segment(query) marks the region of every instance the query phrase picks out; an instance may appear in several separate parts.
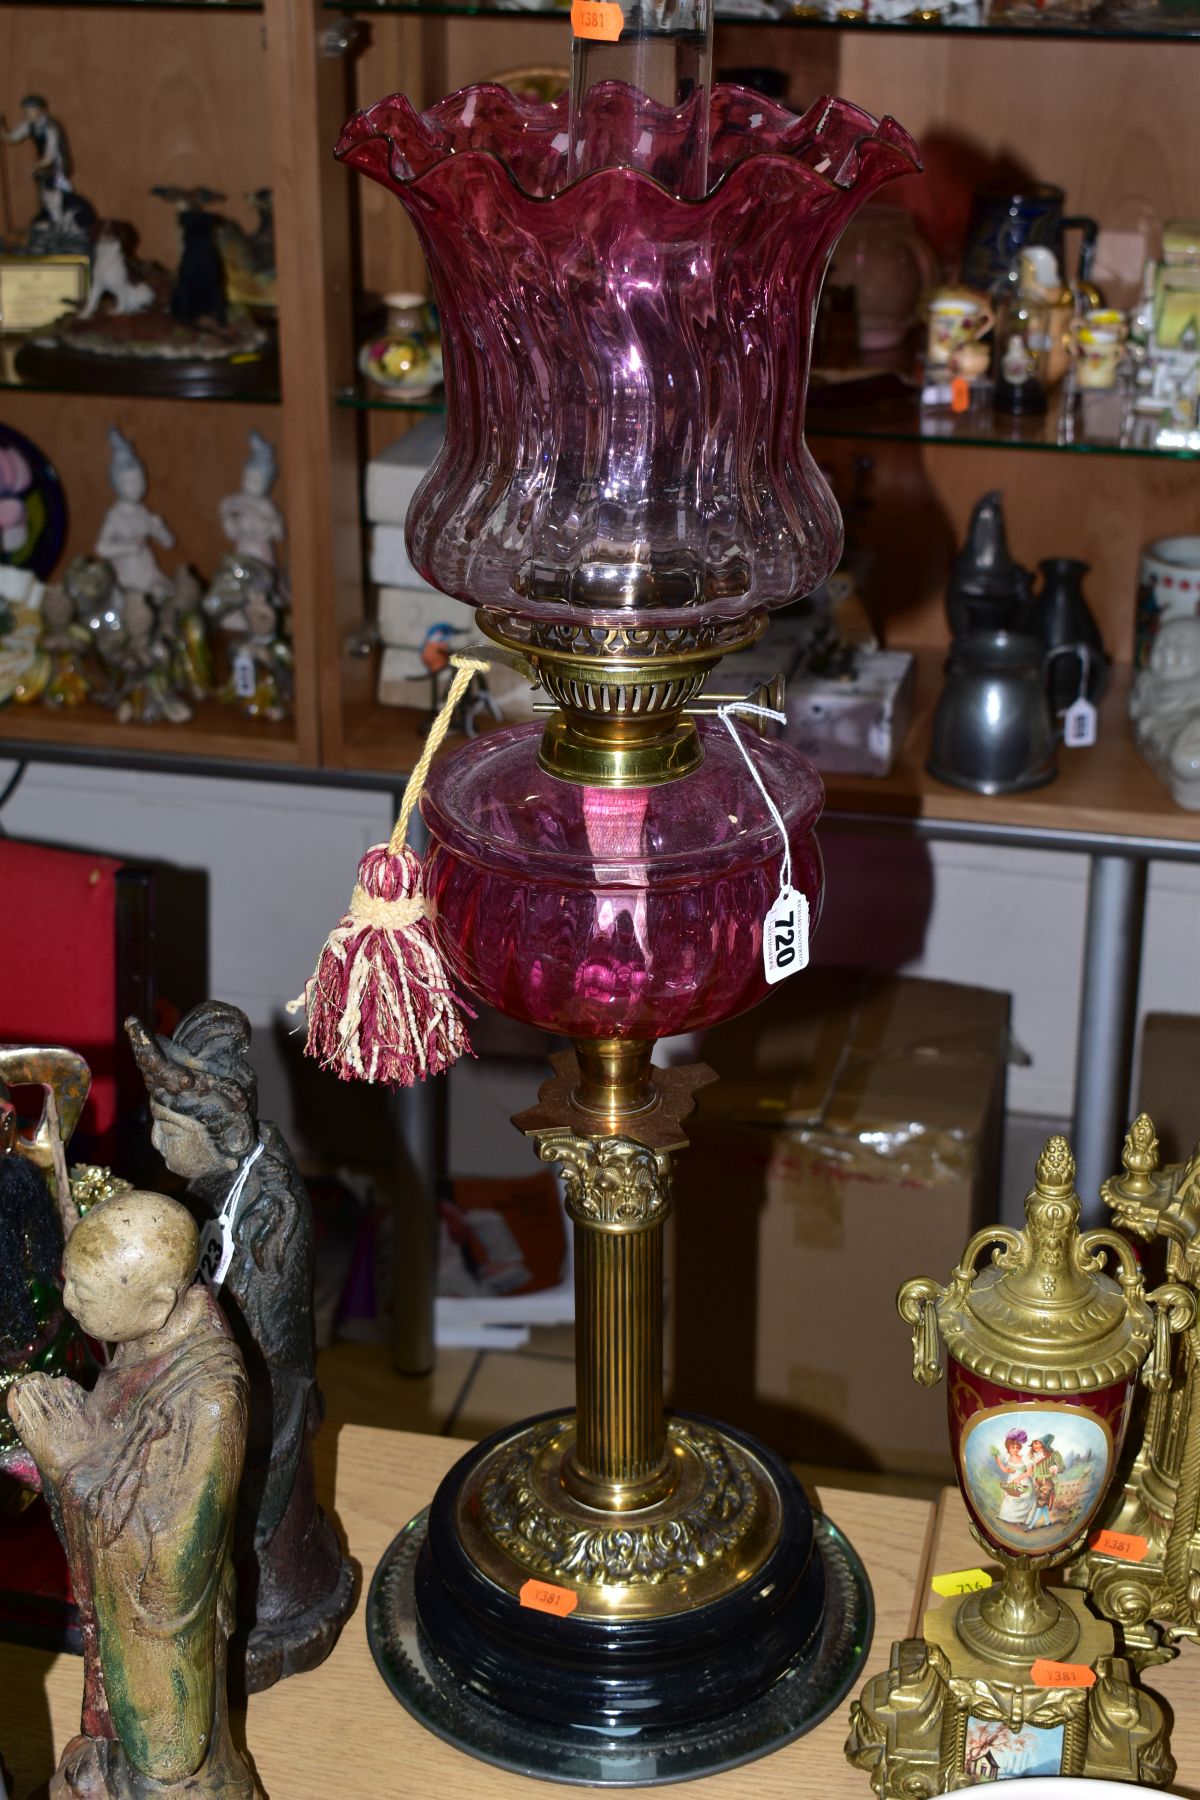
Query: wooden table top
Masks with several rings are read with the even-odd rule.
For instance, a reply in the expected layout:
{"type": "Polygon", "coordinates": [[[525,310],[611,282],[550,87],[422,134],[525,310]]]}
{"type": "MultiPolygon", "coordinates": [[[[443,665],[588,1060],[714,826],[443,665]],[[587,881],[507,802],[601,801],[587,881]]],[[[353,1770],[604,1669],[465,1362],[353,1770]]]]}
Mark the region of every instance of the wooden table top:
{"type": "MultiPolygon", "coordinates": [[[[245,1742],[268,1800],[363,1800],[402,1795],[408,1800],[439,1800],[456,1791],[477,1800],[544,1800],[554,1792],[595,1792],[515,1776],[469,1758],[424,1731],[393,1699],[370,1658],[361,1602],[330,1659],[322,1668],[253,1698],[244,1724],[245,1742]]],[[[430,1499],[440,1478],[466,1447],[456,1440],[345,1426],[318,1438],[318,1480],[367,1579],[398,1528],[430,1499]]],[[[867,1565],[875,1593],[876,1624],[869,1669],[885,1665],[891,1640],[911,1633],[932,1544],[936,1509],[926,1502],[821,1489],[819,1503],[843,1529],[867,1565]]],[[[0,1644],[0,1737],[15,1781],[14,1800],[25,1800],[53,1769],[57,1754],[79,1725],[81,1661],[0,1644]]],[[[844,1762],[845,1705],[815,1731],[771,1757],[704,1781],[678,1784],[671,1793],[711,1800],[825,1800],[833,1793],[870,1799],[869,1785],[844,1762]]],[[[242,1720],[234,1719],[235,1737],[242,1741],[242,1720]]]]}
{"type": "MultiPolygon", "coordinates": [[[[1173,1717],[1170,1744],[1179,1769],[1169,1792],[1195,1797],[1200,1795],[1200,1648],[1185,1646],[1180,1656],[1168,1664],[1149,1669],[1143,1678],[1145,1687],[1165,1701],[1173,1717]]],[[[997,1575],[998,1564],[989,1563],[970,1531],[966,1511],[957,1487],[945,1488],[937,1512],[932,1552],[926,1566],[926,1583],[935,1573],[982,1567],[997,1575]]],[[[952,1605],[956,1602],[941,1599],[927,1586],[919,1611],[932,1606],[952,1605]]],[[[870,1661],[873,1670],[880,1666],[880,1643],[877,1636],[870,1661]]],[[[1114,1792],[1121,1792],[1120,1785],[1114,1785],[1114,1792]]]]}

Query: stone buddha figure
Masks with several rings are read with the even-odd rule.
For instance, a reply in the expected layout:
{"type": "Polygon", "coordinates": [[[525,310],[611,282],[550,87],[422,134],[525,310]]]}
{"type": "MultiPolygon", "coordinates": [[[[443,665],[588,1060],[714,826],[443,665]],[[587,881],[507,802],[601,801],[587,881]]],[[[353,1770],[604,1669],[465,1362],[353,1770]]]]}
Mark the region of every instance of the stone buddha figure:
{"type": "Polygon", "coordinates": [[[50,1786],[50,1800],[137,1800],[185,1794],[197,1800],[259,1800],[260,1792],[230,1739],[226,1698],[226,1646],[235,1620],[232,1533],[247,1427],[247,1381],[241,1356],[210,1291],[194,1282],[199,1258],[198,1230],[184,1206],[157,1194],[136,1190],[102,1202],[79,1221],[64,1254],[64,1303],[86,1334],[113,1347],[90,1394],[70,1378],[33,1373],[15,1383],[8,1396],[8,1412],[35,1467],[68,1555],[84,1644],[84,1695],[80,1735],[69,1741],[50,1786]]]}

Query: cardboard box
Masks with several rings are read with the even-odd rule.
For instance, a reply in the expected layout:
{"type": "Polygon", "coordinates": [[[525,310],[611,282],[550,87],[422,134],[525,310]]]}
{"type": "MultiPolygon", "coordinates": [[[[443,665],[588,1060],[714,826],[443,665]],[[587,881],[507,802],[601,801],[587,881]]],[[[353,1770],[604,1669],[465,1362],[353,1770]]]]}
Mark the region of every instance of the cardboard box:
{"type": "Polygon", "coordinates": [[[1147,1111],[1154,1122],[1159,1139],[1162,1163],[1188,1160],[1200,1136],[1200,1016],[1160,1013],[1146,1015],[1143,1023],[1140,1070],[1138,1084],[1138,1110],[1147,1111]]]}
{"type": "Polygon", "coordinates": [[[934,1475],[950,1472],[945,1396],[916,1386],[911,1375],[910,1332],[896,1314],[895,1295],[903,1279],[924,1274],[946,1281],[972,1231],[996,1216],[1010,999],[990,990],[846,970],[818,970],[785,983],[754,1014],[710,1034],[699,1052],[723,1078],[702,1092],[688,1130],[692,1146],[676,1162],[672,1338],[675,1404],[744,1426],[791,1460],[934,1475]]]}
{"type": "Polygon", "coordinates": [[[444,602],[446,597],[424,580],[408,557],[405,539],[405,527],[401,524],[378,524],[371,527],[370,540],[369,576],[371,581],[382,586],[388,586],[436,597],[444,602]]]}

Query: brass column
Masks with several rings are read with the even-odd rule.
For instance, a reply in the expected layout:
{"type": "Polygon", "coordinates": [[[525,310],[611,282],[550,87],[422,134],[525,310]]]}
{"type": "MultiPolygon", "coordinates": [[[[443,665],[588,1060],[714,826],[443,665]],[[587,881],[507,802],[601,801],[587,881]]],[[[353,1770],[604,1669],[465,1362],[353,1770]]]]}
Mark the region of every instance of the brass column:
{"type": "Polygon", "coordinates": [[[625,1512],[650,1505],[669,1494],[674,1484],[663,1410],[662,1300],[663,1296],[663,1230],[670,1208],[670,1155],[621,1136],[584,1138],[567,1129],[537,1134],[539,1157],[562,1165],[568,1211],[575,1226],[576,1352],[576,1441],[563,1469],[563,1481],[580,1502],[605,1511],[625,1512]]]}

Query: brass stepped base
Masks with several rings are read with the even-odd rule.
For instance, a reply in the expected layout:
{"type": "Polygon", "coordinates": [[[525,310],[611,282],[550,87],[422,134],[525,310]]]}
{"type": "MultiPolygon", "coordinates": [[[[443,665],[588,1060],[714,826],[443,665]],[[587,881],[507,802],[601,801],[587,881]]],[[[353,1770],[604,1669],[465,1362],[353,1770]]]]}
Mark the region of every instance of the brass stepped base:
{"type": "Polygon", "coordinates": [[[457,1530],[463,1549],[482,1573],[509,1594],[518,1595],[531,1576],[571,1588],[577,1595],[575,1616],[603,1619],[666,1618],[710,1603],[749,1585],[778,1544],[783,1516],[779,1491],[763,1461],[716,1428],[686,1419],[671,1419],[667,1429],[669,1489],[646,1504],[617,1511],[588,1506],[576,1496],[575,1418],[567,1416],[520,1426],[473,1470],[458,1499],[457,1530]]]}

